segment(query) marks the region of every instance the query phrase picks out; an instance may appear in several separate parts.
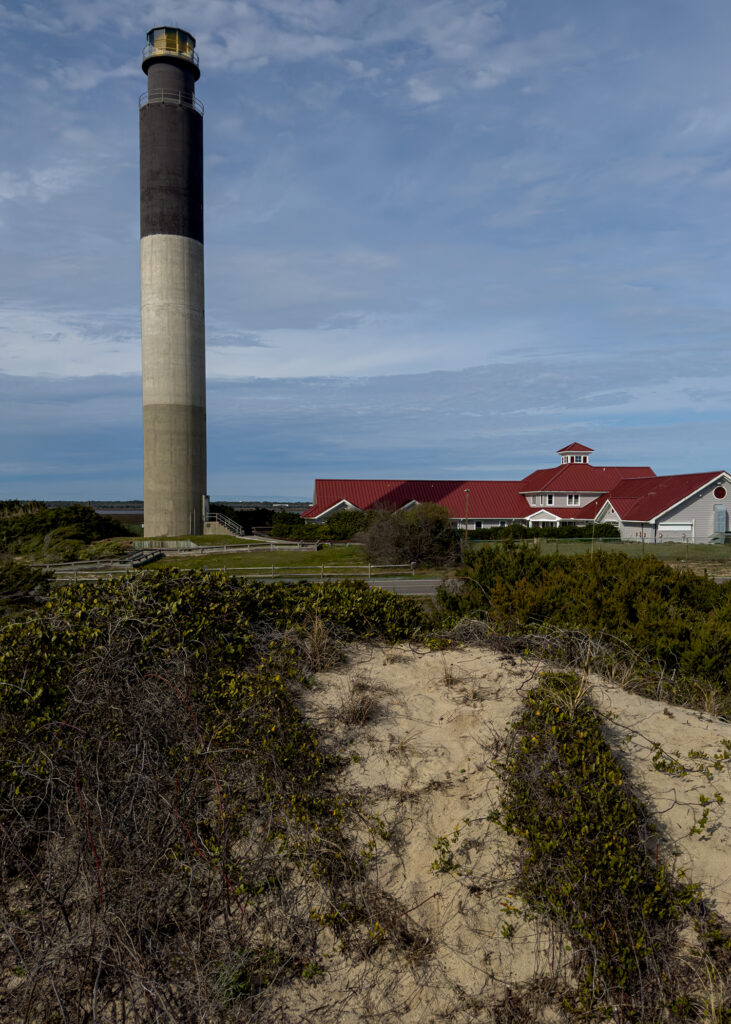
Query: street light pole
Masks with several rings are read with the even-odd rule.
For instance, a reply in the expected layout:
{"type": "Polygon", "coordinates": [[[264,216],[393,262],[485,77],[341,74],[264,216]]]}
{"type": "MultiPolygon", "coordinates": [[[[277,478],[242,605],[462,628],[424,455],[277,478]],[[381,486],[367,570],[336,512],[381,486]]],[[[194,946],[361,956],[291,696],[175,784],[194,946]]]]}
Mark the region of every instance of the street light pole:
{"type": "Polygon", "coordinates": [[[469,488],[464,488],[465,498],[465,544],[469,543],[468,542],[468,508],[469,492],[470,494],[469,488]]]}

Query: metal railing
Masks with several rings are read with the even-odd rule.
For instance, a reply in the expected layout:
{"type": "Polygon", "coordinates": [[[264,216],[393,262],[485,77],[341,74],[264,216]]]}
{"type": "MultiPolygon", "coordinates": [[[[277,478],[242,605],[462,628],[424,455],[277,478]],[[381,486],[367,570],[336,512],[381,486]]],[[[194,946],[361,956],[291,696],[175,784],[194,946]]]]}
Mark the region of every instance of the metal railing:
{"type": "Polygon", "coordinates": [[[139,107],[142,108],[148,105],[159,104],[172,105],[192,109],[203,115],[204,107],[202,103],[193,93],[161,89],[146,91],[139,96],[139,107]]]}
{"type": "Polygon", "coordinates": [[[190,61],[197,66],[199,65],[199,60],[197,52],[193,49],[186,51],[182,50],[177,46],[173,46],[167,47],[154,44],[147,44],[142,51],[143,60],[157,56],[165,57],[163,56],[175,57],[190,61]]]}
{"type": "Polygon", "coordinates": [[[199,549],[199,545],[188,539],[181,540],[177,539],[154,538],[152,539],[138,538],[133,540],[132,545],[135,550],[158,550],[167,552],[172,551],[181,551],[190,553],[199,549]]]}
{"type": "Polygon", "coordinates": [[[245,530],[234,520],[222,513],[208,513],[205,520],[207,522],[214,522],[219,524],[236,536],[241,537],[246,536],[245,530]]]}

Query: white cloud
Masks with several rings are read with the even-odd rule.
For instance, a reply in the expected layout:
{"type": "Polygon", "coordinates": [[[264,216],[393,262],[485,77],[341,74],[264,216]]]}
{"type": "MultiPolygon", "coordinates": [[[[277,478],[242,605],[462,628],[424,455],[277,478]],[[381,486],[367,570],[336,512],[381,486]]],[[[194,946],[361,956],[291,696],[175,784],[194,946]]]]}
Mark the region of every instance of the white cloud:
{"type": "Polygon", "coordinates": [[[444,91],[440,88],[434,86],[420,78],[414,77],[408,80],[407,84],[409,91],[409,95],[414,102],[427,105],[439,102],[444,95],[444,91]]]}
{"type": "Polygon", "coordinates": [[[20,200],[29,200],[45,203],[54,198],[80,188],[89,173],[88,165],[61,159],[59,162],[48,166],[31,169],[23,174],[7,171],[0,172],[0,202],[14,202],[20,200]]]}
{"type": "Polygon", "coordinates": [[[545,31],[533,37],[502,43],[488,49],[487,54],[481,58],[472,80],[473,87],[477,89],[488,89],[497,87],[517,77],[523,77],[534,72],[554,68],[566,63],[586,59],[589,55],[586,45],[575,40],[568,29],[545,31]]]}
{"type": "Polygon", "coordinates": [[[14,376],[90,377],[100,374],[126,374],[139,372],[140,363],[140,340],[135,318],[111,311],[98,321],[87,314],[53,310],[40,311],[28,308],[4,308],[0,317],[0,372],[14,376]]]}
{"type": "MultiPolygon", "coordinates": [[[[198,36],[206,117],[206,251],[210,387],[296,411],[280,429],[281,451],[298,444],[311,402],[322,414],[309,439],[346,463],[349,449],[378,443],[378,460],[389,458],[386,434],[405,438],[402,469],[431,445],[447,452],[455,410],[494,433],[474,446],[475,458],[502,432],[513,443],[522,420],[530,437],[566,425],[634,417],[642,434],[683,408],[686,422],[721,407],[724,380],[708,383],[726,360],[731,314],[727,284],[731,269],[724,229],[731,216],[726,151],[731,122],[720,101],[728,65],[722,40],[731,20],[718,6],[714,28],[678,3],[669,23],[659,0],[598,5],[436,0],[180,0],[174,18],[198,36]],[[440,371],[488,363],[491,384],[475,371],[456,379],[440,371]],[[592,354],[611,353],[588,388],[592,354]],[[312,374],[337,374],[337,384],[319,391],[312,374]],[[517,368],[510,379],[494,366],[500,352],[517,368]],[[554,372],[533,373],[547,352],[554,372]],[[271,383],[260,387],[241,383],[249,375],[271,383]],[[288,389],[280,382],[288,374],[303,377],[288,389]],[[359,433],[348,432],[348,416],[359,419],[359,433]],[[689,362],[698,379],[686,386],[689,362]]],[[[146,28],[171,19],[169,0],[39,0],[23,6],[7,2],[0,15],[6,36],[6,66],[19,84],[4,113],[10,127],[0,182],[4,242],[1,369],[43,380],[73,374],[97,388],[100,374],[135,374],[139,366],[138,207],[136,96],[145,86],[139,63],[146,28]]],[[[86,401],[74,415],[79,423],[95,423],[98,415],[86,401]]],[[[19,400],[9,424],[30,422],[19,400]]]]}
{"type": "Polygon", "coordinates": [[[377,67],[366,68],[363,62],[359,60],[347,59],[344,62],[345,69],[355,78],[360,79],[377,79],[381,74],[381,69],[377,67]]]}
{"type": "Polygon", "coordinates": [[[453,62],[470,61],[503,32],[503,25],[500,13],[506,8],[504,3],[487,3],[476,5],[469,3],[456,3],[452,0],[440,0],[436,3],[428,4],[419,11],[417,30],[425,43],[438,59],[453,62]]]}
{"type": "Polygon", "coordinates": [[[102,83],[111,79],[139,77],[140,71],[139,61],[135,60],[112,68],[105,68],[88,62],[72,64],[54,69],[54,77],[61,86],[74,91],[82,91],[96,88],[102,83]]]}
{"type": "MultiPolygon", "coordinates": [[[[501,34],[505,0],[438,0],[425,6],[416,0],[406,0],[396,8],[376,0],[307,0],[209,0],[204,6],[197,0],[178,0],[174,23],[189,26],[196,36],[199,49],[211,69],[250,68],[268,60],[297,61],[350,52],[354,71],[362,60],[355,50],[370,50],[388,43],[422,46],[435,60],[450,63],[471,62],[487,44],[501,34]]],[[[28,3],[19,11],[4,10],[4,23],[58,35],[112,28],[125,37],[141,32],[139,27],[170,22],[168,1],[131,0],[123,6],[112,0],[63,0],[51,0],[43,11],[28,3]]],[[[69,88],[85,88],[97,72],[89,67],[68,75],[69,88]]],[[[365,73],[372,77],[379,72],[371,70],[365,73]]]]}

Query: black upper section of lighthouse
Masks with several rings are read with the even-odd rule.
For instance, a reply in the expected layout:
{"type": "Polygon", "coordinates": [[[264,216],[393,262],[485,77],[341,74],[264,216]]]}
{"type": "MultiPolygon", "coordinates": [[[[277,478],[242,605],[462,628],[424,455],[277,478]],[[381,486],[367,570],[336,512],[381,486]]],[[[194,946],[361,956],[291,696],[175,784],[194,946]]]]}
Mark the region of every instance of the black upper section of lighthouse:
{"type": "Polygon", "coordinates": [[[162,27],[153,29],[147,35],[148,43],[143,52],[142,66],[148,78],[148,91],[140,98],[140,221],[141,237],[153,234],[169,234],[185,236],[203,242],[203,130],[202,107],[195,95],[195,84],[200,74],[193,36],[177,28],[162,27]]]}

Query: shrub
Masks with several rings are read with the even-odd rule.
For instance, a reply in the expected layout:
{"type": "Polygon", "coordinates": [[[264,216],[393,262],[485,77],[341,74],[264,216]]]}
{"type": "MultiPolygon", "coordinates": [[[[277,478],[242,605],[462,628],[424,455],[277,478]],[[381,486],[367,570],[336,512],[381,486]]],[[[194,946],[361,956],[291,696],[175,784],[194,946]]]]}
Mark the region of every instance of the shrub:
{"type": "Polygon", "coordinates": [[[369,514],[356,509],[344,510],[335,513],[320,525],[321,539],[328,541],[348,540],[360,533],[367,525],[369,514]]]}
{"type": "Polygon", "coordinates": [[[44,503],[39,501],[24,501],[12,499],[0,501],[0,519],[15,517],[43,510],[45,507],[44,503]]]}
{"type": "MultiPolygon", "coordinates": [[[[417,602],[357,585],[256,585],[201,572],[184,576],[165,572],[57,590],[41,615],[3,629],[0,666],[0,999],[4,1020],[81,1021],[233,1021],[278,1019],[265,1002],[269,989],[318,963],[318,936],[325,927],[347,948],[352,941],[364,949],[371,931],[388,938],[375,899],[369,903],[365,851],[348,834],[372,839],[367,812],[337,795],[333,781],[339,766],[298,710],[297,688],[305,679],[296,641],[316,622],[341,633],[400,638],[418,633],[424,619],[417,602]]],[[[391,917],[402,924],[403,908],[396,907],[391,917]]]]}
{"type": "Polygon", "coordinates": [[[510,630],[559,628],[582,630],[596,637],[619,641],[655,664],[665,677],[666,692],[677,700],[689,700],[703,706],[703,691],[692,680],[700,680],[718,687],[728,700],[731,687],[731,584],[717,585],[714,580],[672,568],[652,556],[634,558],[618,553],[599,552],[591,556],[544,555],[530,544],[504,545],[465,552],[462,590],[454,592],[441,591],[440,603],[448,612],[465,616],[486,615],[498,626],[510,630]]]}
{"type": "Polygon", "coordinates": [[[721,928],[716,950],[711,947],[708,909],[700,899],[697,887],[675,883],[659,855],[659,838],[649,815],[631,789],[602,734],[601,722],[577,676],[547,673],[525,699],[523,711],[514,723],[498,769],[503,783],[499,824],[519,842],[519,892],[530,912],[559,925],[571,943],[573,969],[579,979],[579,999],[584,1009],[617,1008],[618,1020],[639,1022],[677,1019],[672,1010],[686,1000],[688,1013],[681,1020],[726,1020],[725,1016],[709,1018],[703,1012],[708,983],[723,977],[728,967],[731,944],[728,931],[721,928]],[[707,958],[700,971],[693,972],[678,946],[681,926],[694,917],[707,958]],[[698,990],[698,974],[704,987],[698,990]]]}
{"type": "Polygon", "coordinates": [[[425,565],[442,565],[455,564],[459,559],[459,546],[455,532],[451,526],[447,510],[437,504],[423,503],[395,513],[380,510],[374,514],[361,538],[371,563],[390,564],[401,564],[414,562],[425,565]]]}
{"type": "Polygon", "coordinates": [[[277,512],[273,514],[271,535],[276,538],[302,540],[317,540],[321,539],[320,529],[319,525],[302,519],[298,514],[287,512],[277,512]]]}
{"type": "Polygon", "coordinates": [[[97,514],[91,507],[82,505],[73,505],[59,508],[42,507],[33,511],[0,518],[0,552],[20,554],[33,558],[62,561],[75,559],[82,553],[85,545],[94,541],[127,534],[126,528],[120,524],[97,514]]]}
{"type": "Polygon", "coordinates": [[[296,513],[282,512],[275,513],[272,523],[272,536],[277,538],[316,541],[341,541],[351,539],[364,529],[369,519],[369,514],[356,509],[336,512],[322,523],[315,523],[304,519],[296,513]]]}
{"type": "Polygon", "coordinates": [[[36,607],[45,600],[50,588],[50,575],[34,567],[11,561],[0,564],[0,619],[15,617],[36,607]]]}
{"type": "Polygon", "coordinates": [[[557,526],[546,527],[530,526],[519,523],[513,523],[503,527],[495,527],[478,529],[470,532],[470,538],[476,540],[503,539],[524,539],[540,537],[545,539],[566,538],[589,538],[620,539],[619,528],[609,523],[593,524],[582,526],[571,523],[561,523],[557,526]]]}

